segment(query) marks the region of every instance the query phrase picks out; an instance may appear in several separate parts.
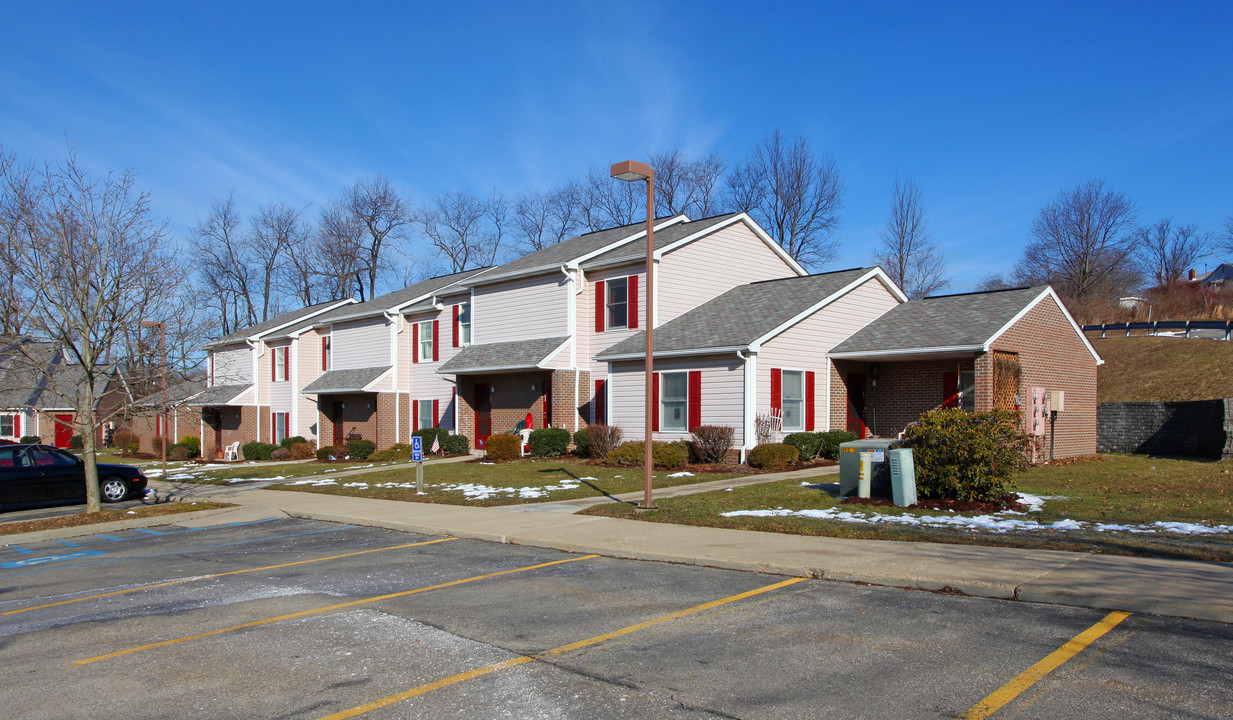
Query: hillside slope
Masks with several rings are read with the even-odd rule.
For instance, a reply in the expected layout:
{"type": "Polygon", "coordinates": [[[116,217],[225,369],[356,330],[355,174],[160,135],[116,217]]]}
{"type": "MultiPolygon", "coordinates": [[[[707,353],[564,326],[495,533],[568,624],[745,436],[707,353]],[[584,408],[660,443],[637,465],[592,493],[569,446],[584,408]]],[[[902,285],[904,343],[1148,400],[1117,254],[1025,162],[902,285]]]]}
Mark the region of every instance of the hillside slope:
{"type": "Polygon", "coordinates": [[[1233,397],[1233,341],[1164,337],[1088,338],[1105,362],[1098,370],[1098,402],[1131,401],[1200,400],[1233,397]]]}

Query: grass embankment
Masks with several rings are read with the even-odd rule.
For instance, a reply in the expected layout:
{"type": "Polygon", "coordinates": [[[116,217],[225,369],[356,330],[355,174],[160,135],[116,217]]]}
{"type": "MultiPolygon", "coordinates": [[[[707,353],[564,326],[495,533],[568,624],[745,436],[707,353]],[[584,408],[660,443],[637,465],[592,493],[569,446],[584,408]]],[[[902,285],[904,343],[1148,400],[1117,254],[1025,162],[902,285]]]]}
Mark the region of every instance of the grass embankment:
{"type": "Polygon", "coordinates": [[[1089,339],[1106,363],[1098,368],[1098,402],[1202,400],[1233,397],[1233,375],[1227,371],[1233,364],[1233,342],[1195,338],[1159,337],[1098,337],[1089,339]]]}
{"type": "MultiPolygon", "coordinates": [[[[819,486],[802,486],[799,481],[785,481],[660,500],[658,511],[640,512],[625,504],[609,503],[589,508],[583,513],[691,525],[847,538],[938,542],[1084,551],[1233,562],[1233,538],[1226,534],[1204,536],[1114,531],[1044,529],[1001,533],[986,530],[889,524],[868,524],[802,517],[722,517],[724,512],[758,510],[823,510],[832,508],[870,515],[975,515],[979,513],[946,513],[923,509],[842,505],[819,486]]],[[[1041,512],[1003,516],[1048,524],[1067,519],[1093,523],[1146,525],[1160,520],[1212,524],[1233,524],[1233,462],[1169,459],[1130,455],[1113,455],[1097,461],[1029,469],[1017,477],[1016,490],[1037,495],[1066,497],[1047,500],[1041,512]]]]}
{"type": "Polygon", "coordinates": [[[121,508],[105,509],[97,513],[86,512],[57,517],[0,524],[0,535],[8,535],[60,528],[76,527],[121,520],[125,520],[231,507],[228,503],[198,501],[186,503],[166,503],[130,508],[121,508]]]}
{"type": "MultiPolygon", "coordinates": [[[[492,464],[466,462],[424,466],[424,495],[417,495],[415,487],[415,467],[407,466],[337,479],[334,483],[319,485],[279,484],[268,489],[310,492],[393,500],[479,506],[488,506],[557,501],[634,492],[642,489],[643,475],[641,468],[613,468],[589,465],[575,460],[543,458],[492,464]]],[[[737,477],[742,473],[696,473],[691,476],[670,477],[675,471],[655,471],[656,488],[737,477]]]]}

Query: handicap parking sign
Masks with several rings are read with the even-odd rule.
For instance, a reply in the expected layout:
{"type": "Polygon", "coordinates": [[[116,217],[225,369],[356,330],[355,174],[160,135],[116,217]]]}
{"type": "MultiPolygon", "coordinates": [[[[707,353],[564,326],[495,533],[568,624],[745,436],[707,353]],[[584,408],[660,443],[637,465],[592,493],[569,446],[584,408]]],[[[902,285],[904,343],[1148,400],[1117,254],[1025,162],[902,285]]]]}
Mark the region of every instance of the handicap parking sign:
{"type": "Polygon", "coordinates": [[[412,461],[418,463],[423,461],[422,437],[418,436],[412,436],[412,461]]]}

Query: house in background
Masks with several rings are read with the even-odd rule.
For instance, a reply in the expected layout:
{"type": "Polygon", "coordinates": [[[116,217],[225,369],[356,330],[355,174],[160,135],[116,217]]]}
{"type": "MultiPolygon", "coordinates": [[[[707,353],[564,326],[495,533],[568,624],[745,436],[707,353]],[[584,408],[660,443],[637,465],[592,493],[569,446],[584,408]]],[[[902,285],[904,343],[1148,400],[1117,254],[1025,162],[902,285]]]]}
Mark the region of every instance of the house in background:
{"type": "Polygon", "coordinates": [[[153,439],[160,437],[169,438],[169,444],[177,443],[186,436],[196,436],[201,432],[202,418],[200,410],[189,403],[208,388],[208,378],[198,378],[174,383],[167,386],[166,407],[161,389],[133,402],[125,416],[114,424],[112,431],[126,430],[137,435],[140,452],[158,452],[153,439]]]}

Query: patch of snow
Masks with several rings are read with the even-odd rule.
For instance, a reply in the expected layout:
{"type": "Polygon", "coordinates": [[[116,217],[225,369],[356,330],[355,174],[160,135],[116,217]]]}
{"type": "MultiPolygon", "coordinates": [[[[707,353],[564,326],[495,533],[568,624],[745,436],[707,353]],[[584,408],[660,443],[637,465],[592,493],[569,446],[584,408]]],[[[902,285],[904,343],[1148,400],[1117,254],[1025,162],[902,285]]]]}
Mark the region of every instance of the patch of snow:
{"type": "Polygon", "coordinates": [[[359,487],[368,488],[370,483],[360,481],[351,482],[346,483],[341,487],[359,487]]]}
{"type": "Polygon", "coordinates": [[[478,464],[483,465],[494,465],[497,463],[491,462],[482,462],[482,461],[478,464]]]}
{"type": "Polygon", "coordinates": [[[690,477],[694,477],[693,473],[685,471],[680,472],[672,473],[666,476],[669,478],[690,477]]]}
{"type": "Polygon", "coordinates": [[[311,479],[294,481],[286,484],[289,485],[303,485],[320,486],[337,485],[336,480],[327,478],[322,479],[311,479]]]}

